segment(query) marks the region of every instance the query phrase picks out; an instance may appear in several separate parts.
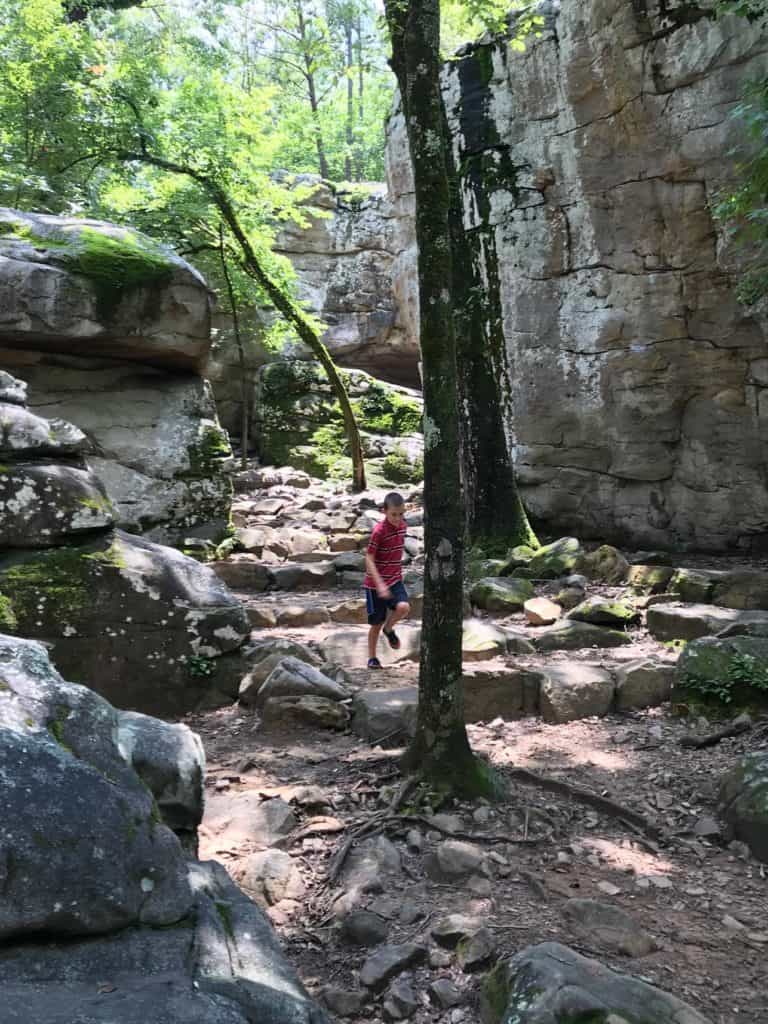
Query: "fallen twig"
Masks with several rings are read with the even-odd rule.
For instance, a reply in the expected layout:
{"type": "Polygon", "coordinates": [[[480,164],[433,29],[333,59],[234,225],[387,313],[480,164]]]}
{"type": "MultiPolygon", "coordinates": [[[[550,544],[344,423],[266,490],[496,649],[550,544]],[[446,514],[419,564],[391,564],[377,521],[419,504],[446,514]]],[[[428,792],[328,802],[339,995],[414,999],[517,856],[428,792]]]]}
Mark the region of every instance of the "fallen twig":
{"type": "Polygon", "coordinates": [[[724,739],[736,736],[749,731],[753,728],[753,723],[749,715],[741,715],[726,726],[712,733],[701,736],[693,734],[686,734],[681,737],[679,742],[682,747],[698,749],[716,745],[724,739]]]}
{"type": "Polygon", "coordinates": [[[538,786],[546,790],[571,797],[623,822],[633,831],[638,830],[653,838],[660,837],[660,829],[651,823],[641,814],[613,800],[580,788],[563,781],[546,777],[524,768],[506,769],[505,774],[509,774],[512,778],[525,783],[538,786]]]}

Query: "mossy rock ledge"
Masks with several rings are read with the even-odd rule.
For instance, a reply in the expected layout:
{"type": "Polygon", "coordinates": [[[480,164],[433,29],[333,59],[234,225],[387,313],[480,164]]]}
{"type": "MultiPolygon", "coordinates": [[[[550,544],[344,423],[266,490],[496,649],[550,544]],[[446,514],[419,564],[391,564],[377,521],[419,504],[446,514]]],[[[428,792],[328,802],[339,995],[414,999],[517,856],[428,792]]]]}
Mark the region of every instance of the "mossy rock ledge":
{"type": "Polygon", "coordinates": [[[0,607],[7,632],[43,640],[50,645],[54,662],[66,676],[97,691],[118,707],[166,716],[177,716],[218,695],[220,704],[236,697],[239,679],[228,664],[251,630],[242,605],[209,568],[177,551],[116,530],[85,542],[37,551],[20,551],[0,556],[0,607]]]}
{"type": "Polygon", "coordinates": [[[25,212],[0,207],[0,256],[0,286],[10,295],[13,314],[4,318],[0,331],[0,341],[9,346],[63,352],[70,354],[136,360],[152,365],[188,370],[200,370],[210,349],[211,297],[203,279],[189,264],[155,240],[132,229],[100,221],[25,212]],[[49,268],[56,273],[41,273],[41,268],[49,268]]]}
{"type": "Polygon", "coordinates": [[[498,965],[484,980],[481,995],[481,1024],[619,1024],[712,1024],[709,1020],[681,1000],[637,978],[614,971],[596,960],[580,955],[568,947],[553,941],[526,948],[511,960],[498,965]]]}
{"type": "MultiPolygon", "coordinates": [[[[257,408],[257,440],[260,457],[265,464],[295,467],[322,479],[344,480],[351,478],[351,466],[341,409],[324,373],[316,364],[299,361],[279,360],[263,367],[259,378],[257,408]]],[[[381,486],[419,482],[423,477],[422,402],[419,392],[380,381],[361,370],[341,370],[340,375],[346,387],[359,428],[369,485],[381,486]]]]}

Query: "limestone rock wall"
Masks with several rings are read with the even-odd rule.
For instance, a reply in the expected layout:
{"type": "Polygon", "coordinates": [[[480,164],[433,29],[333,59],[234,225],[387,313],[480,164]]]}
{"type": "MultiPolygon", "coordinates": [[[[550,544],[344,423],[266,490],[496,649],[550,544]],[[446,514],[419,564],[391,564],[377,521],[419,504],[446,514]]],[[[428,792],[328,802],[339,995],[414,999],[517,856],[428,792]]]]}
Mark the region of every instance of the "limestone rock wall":
{"type": "MultiPolygon", "coordinates": [[[[444,90],[462,184],[467,232],[483,231],[498,257],[498,275],[488,285],[499,288],[509,369],[509,443],[528,510],[553,528],[643,545],[684,545],[707,549],[764,547],[768,541],[768,320],[734,299],[738,256],[728,250],[710,214],[710,203],[733,169],[728,154],[743,136],[731,115],[746,81],[768,71],[768,34],[738,18],[714,21],[679,2],[589,0],[583,3],[547,4],[547,29],[520,54],[501,42],[478,46],[445,67],[444,90]]],[[[389,181],[402,232],[395,290],[416,304],[411,185],[402,117],[390,126],[389,181]]]]}
{"type": "Polygon", "coordinates": [[[392,206],[383,187],[360,200],[334,191],[320,183],[310,202],[328,213],[328,217],[311,218],[309,228],[302,229],[287,225],[277,238],[276,250],[290,259],[297,273],[299,296],[328,326],[324,341],[339,364],[365,370],[375,376],[402,385],[419,386],[417,337],[400,308],[398,297],[391,289],[392,267],[399,250],[399,229],[392,206]]]}
{"type": "Polygon", "coordinates": [[[210,346],[211,299],[204,281],[190,265],[139,234],[104,223],[23,213],[0,209],[0,365],[31,385],[31,408],[45,418],[61,417],[81,427],[90,441],[89,461],[106,488],[119,525],[161,541],[177,541],[200,530],[220,536],[227,524],[231,497],[231,448],[219,424],[210,387],[200,374],[210,346]]]}

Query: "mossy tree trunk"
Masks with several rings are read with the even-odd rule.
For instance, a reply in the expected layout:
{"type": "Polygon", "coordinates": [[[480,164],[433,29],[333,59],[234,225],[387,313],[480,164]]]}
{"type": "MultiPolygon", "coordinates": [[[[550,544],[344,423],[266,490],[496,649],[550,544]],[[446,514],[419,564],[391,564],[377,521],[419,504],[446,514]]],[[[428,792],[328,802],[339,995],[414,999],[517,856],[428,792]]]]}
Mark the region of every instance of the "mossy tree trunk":
{"type": "Polygon", "coordinates": [[[247,467],[250,421],[251,384],[240,326],[238,305],[227,261],[224,230],[223,224],[219,224],[219,255],[230,304],[233,325],[233,329],[238,356],[240,375],[241,405],[241,450],[240,465],[244,471],[247,467]]]}
{"type": "MultiPolygon", "coordinates": [[[[451,202],[450,217],[455,272],[452,283],[456,328],[462,439],[462,467],[466,495],[468,543],[497,556],[520,544],[539,546],[520,498],[504,423],[512,418],[506,344],[504,336],[495,230],[491,220],[490,193],[494,187],[516,192],[516,170],[488,112],[489,100],[488,51],[482,48],[459,61],[462,103],[458,112],[460,146],[458,168],[452,146],[446,147],[451,202]],[[462,192],[467,194],[469,214],[465,213],[462,192]]],[[[447,119],[443,127],[449,139],[447,119]]]]}
{"type": "Polygon", "coordinates": [[[353,467],[353,486],[356,491],[366,490],[366,481],[362,446],[356,420],[346,388],[327,348],[303,312],[293,301],[267,274],[238,218],[233,204],[226,192],[210,177],[193,168],[155,156],[146,151],[134,152],[123,151],[116,155],[123,161],[144,163],[170,172],[187,176],[199,184],[214,204],[238,245],[241,255],[241,264],[246,273],[258,282],[274,306],[293,327],[321,365],[333,389],[341,409],[353,467]]]}
{"type": "Polygon", "coordinates": [[[415,187],[420,313],[420,332],[424,401],[425,590],[420,659],[419,708],[416,735],[404,759],[404,768],[417,772],[433,785],[458,795],[488,794],[493,789],[489,768],[472,755],[464,723],[461,678],[463,579],[464,507],[459,465],[459,431],[456,344],[450,286],[453,276],[449,220],[450,202],[443,106],[439,80],[439,0],[385,0],[385,11],[392,41],[392,65],[399,83],[405,115],[415,187]]]}

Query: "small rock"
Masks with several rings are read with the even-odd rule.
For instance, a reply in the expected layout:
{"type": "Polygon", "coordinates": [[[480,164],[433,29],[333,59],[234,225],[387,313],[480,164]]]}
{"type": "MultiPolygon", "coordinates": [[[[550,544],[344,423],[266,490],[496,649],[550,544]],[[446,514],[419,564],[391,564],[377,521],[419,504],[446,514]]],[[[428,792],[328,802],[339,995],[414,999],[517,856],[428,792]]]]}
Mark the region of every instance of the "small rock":
{"type": "Polygon", "coordinates": [[[532,598],[526,601],[523,606],[526,619],[529,625],[536,626],[550,625],[557,621],[563,610],[561,605],[546,598],[532,598]]]}
{"type": "Polygon", "coordinates": [[[341,925],[340,932],[343,939],[350,944],[369,947],[378,945],[386,941],[389,931],[389,926],[383,918],[367,910],[355,910],[344,918],[341,925]]]}
{"type": "Polygon", "coordinates": [[[706,838],[719,835],[720,831],[719,823],[713,818],[705,815],[696,822],[693,828],[694,833],[702,838],[706,838]]]}
{"type": "Polygon", "coordinates": [[[460,943],[458,950],[458,961],[463,970],[468,972],[484,966],[496,956],[496,941],[490,930],[486,928],[482,928],[464,943],[460,943]]]}
{"type": "Polygon", "coordinates": [[[362,985],[375,991],[381,990],[388,981],[409,967],[426,959],[427,951],[422,945],[406,944],[385,946],[367,959],[361,968],[359,976],[362,985]]]}
{"type": "Polygon", "coordinates": [[[433,939],[440,945],[447,948],[454,948],[459,942],[469,938],[478,932],[482,926],[481,918],[457,914],[450,914],[435,923],[430,931],[433,939]]]}
{"type": "MultiPolygon", "coordinates": [[[[437,845],[432,866],[437,869],[435,873],[439,877],[451,879],[458,878],[481,872],[484,862],[484,854],[482,850],[469,843],[456,840],[445,840],[437,845]]],[[[428,874],[430,865],[427,865],[428,874]]]]}
{"type": "Polygon", "coordinates": [[[363,1005],[363,998],[360,992],[328,986],[322,989],[320,994],[327,1007],[336,1015],[342,1017],[352,1017],[358,1015],[363,1005]]]}
{"type": "Polygon", "coordinates": [[[612,883],[607,881],[600,881],[597,886],[598,889],[607,895],[612,896],[618,895],[621,891],[621,888],[612,883]]]}
{"type": "Polygon", "coordinates": [[[451,962],[451,955],[446,951],[438,949],[432,949],[429,953],[428,962],[430,967],[435,968],[442,968],[448,966],[451,962]]]}
{"type": "Polygon", "coordinates": [[[418,853],[422,851],[424,843],[423,835],[416,829],[410,829],[406,836],[406,846],[410,852],[418,853]]]}
{"type": "Polygon", "coordinates": [[[397,1011],[397,1016],[393,1019],[404,1019],[409,1017],[414,1013],[418,1006],[416,995],[410,983],[405,980],[400,980],[392,984],[387,994],[387,1003],[391,1004],[397,1011]]]}
{"type": "Polygon", "coordinates": [[[479,806],[473,813],[473,820],[479,824],[483,824],[489,821],[492,815],[491,809],[487,806],[479,806]]]}
{"type": "Polygon", "coordinates": [[[566,902],[563,912],[569,926],[575,935],[589,942],[595,942],[607,949],[632,957],[644,956],[657,948],[656,942],[640,925],[636,920],[619,907],[587,899],[571,899],[566,902]]]}
{"type": "Polygon", "coordinates": [[[728,929],[734,931],[744,931],[746,926],[731,915],[727,914],[722,917],[722,924],[728,929]]]}
{"type": "Polygon", "coordinates": [[[467,884],[468,889],[476,896],[482,898],[486,898],[490,896],[492,891],[491,881],[486,877],[474,875],[470,878],[467,884]]]}
{"type": "Polygon", "coordinates": [[[428,987],[427,992],[432,1002],[440,1008],[444,1010],[451,1008],[461,1002],[463,998],[462,994],[456,986],[448,978],[439,978],[428,987]]]}
{"type": "Polygon", "coordinates": [[[454,833],[459,832],[463,830],[463,820],[457,815],[438,813],[428,817],[429,824],[439,832],[454,833]]]}
{"type": "Polygon", "coordinates": [[[651,884],[658,889],[673,889],[673,883],[669,877],[665,875],[652,875],[650,878],[651,884]]]}

